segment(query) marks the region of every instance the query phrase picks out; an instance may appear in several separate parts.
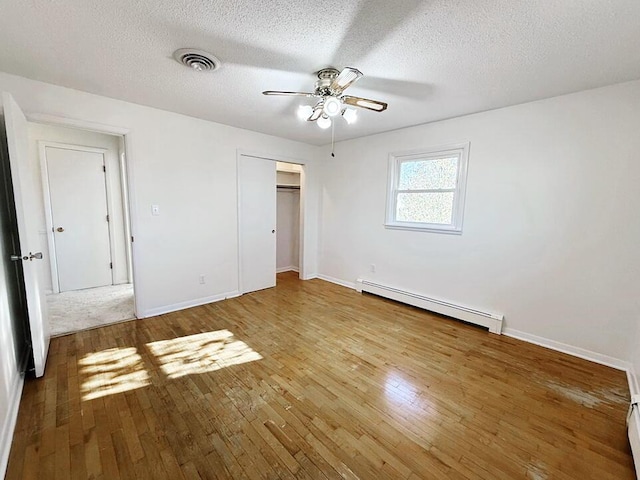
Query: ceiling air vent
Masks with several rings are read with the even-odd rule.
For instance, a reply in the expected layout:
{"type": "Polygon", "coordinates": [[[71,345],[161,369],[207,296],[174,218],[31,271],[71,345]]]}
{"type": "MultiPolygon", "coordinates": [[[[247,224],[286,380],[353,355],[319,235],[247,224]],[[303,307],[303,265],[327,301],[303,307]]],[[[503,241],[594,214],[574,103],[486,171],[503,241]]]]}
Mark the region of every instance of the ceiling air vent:
{"type": "Polygon", "coordinates": [[[173,55],[174,59],[180,63],[197,71],[214,71],[220,67],[221,63],[216,57],[204,51],[190,48],[176,50],[173,55]]]}

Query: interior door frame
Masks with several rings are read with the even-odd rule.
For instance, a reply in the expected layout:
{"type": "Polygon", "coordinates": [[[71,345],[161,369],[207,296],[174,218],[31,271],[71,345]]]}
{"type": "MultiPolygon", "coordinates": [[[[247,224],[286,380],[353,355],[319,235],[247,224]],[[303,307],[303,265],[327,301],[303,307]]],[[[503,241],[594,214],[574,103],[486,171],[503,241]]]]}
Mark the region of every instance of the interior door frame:
{"type": "Polygon", "coordinates": [[[126,188],[128,201],[122,201],[128,211],[130,237],[127,242],[131,247],[131,262],[134,297],[134,313],[136,318],[141,318],[140,313],[146,311],[146,304],[141,286],[137,264],[140,254],[138,246],[135,242],[135,236],[138,230],[139,217],[136,206],[135,177],[135,169],[131,157],[131,143],[135,140],[135,135],[129,128],[109,125],[78,119],[39,113],[35,113],[26,115],[28,121],[36,123],[75,128],[100,133],[121,136],[124,141],[124,159],[121,164],[125,166],[123,174],[126,175],[126,182],[123,182],[122,189],[126,188]]]}
{"type": "Polygon", "coordinates": [[[250,157],[270,161],[274,163],[274,170],[276,167],[275,162],[290,163],[300,165],[301,169],[300,180],[299,237],[299,278],[302,279],[308,278],[304,258],[304,254],[306,245],[304,232],[305,222],[304,222],[306,206],[306,182],[305,169],[306,161],[280,155],[276,155],[238,149],[236,157],[237,197],[237,237],[238,269],[238,291],[241,296],[243,291],[242,268],[242,254],[241,247],[242,243],[241,220],[242,215],[241,210],[241,181],[240,168],[241,156],[250,157]]]}
{"type": "MultiPolygon", "coordinates": [[[[45,221],[47,234],[52,284],[53,293],[60,293],[58,273],[58,266],[57,252],[55,241],[53,216],[50,192],[50,187],[46,154],[46,148],[49,147],[75,151],[94,153],[98,153],[103,155],[103,165],[105,168],[105,187],[107,210],[110,220],[113,216],[112,213],[114,209],[112,196],[110,193],[111,182],[109,180],[109,166],[106,161],[106,154],[109,149],[48,141],[38,141],[38,146],[43,188],[43,193],[45,212],[45,221]]],[[[113,262],[115,237],[109,220],[108,224],[110,261],[113,262]]],[[[113,269],[111,269],[111,279],[112,285],[114,280],[113,273],[113,269]]]]}

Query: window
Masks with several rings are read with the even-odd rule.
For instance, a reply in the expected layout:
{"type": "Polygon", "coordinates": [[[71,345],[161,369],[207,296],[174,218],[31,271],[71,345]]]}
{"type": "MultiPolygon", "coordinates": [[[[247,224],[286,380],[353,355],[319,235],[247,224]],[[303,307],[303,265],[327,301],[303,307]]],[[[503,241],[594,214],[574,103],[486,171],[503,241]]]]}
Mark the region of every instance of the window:
{"type": "Polygon", "coordinates": [[[391,154],[389,161],[389,191],[387,209],[386,228],[392,228],[461,234],[469,143],[403,153],[391,154]]]}

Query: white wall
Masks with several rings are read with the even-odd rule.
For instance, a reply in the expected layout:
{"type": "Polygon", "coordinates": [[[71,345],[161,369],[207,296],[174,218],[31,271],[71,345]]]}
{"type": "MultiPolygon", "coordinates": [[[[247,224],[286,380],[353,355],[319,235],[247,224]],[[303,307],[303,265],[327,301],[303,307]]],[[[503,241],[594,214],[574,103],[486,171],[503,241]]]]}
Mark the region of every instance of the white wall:
{"type": "MultiPolygon", "coordinates": [[[[29,123],[29,160],[33,168],[40,171],[41,167],[39,141],[45,141],[106,149],[105,156],[109,178],[107,184],[109,197],[112,208],[110,212],[110,227],[113,231],[114,241],[111,246],[112,250],[113,276],[114,284],[128,283],[126,244],[119,155],[120,143],[118,136],[101,134],[84,130],[34,123],[29,123]]],[[[43,272],[43,284],[48,291],[52,291],[52,282],[48,247],[45,242],[43,251],[46,261],[42,262],[43,272]]],[[[54,234],[46,229],[43,193],[41,189],[39,202],[42,206],[42,214],[39,219],[41,235],[45,236],[54,234]]]]}
{"type": "Polygon", "coordinates": [[[510,333],[532,335],[618,359],[630,359],[630,336],[640,315],[637,292],[640,269],[640,221],[640,82],[632,82],[338,143],[334,160],[326,152],[322,157],[323,176],[320,269],[321,274],[351,283],[360,276],[480,309],[504,314],[510,333]],[[471,141],[464,226],[462,236],[384,229],[388,153],[467,141],[471,141]],[[376,264],[376,274],[368,273],[370,264],[376,264]]]}
{"type": "Polygon", "coordinates": [[[278,271],[297,270],[299,265],[299,225],[300,199],[299,190],[285,189],[277,189],[277,220],[276,233],[277,237],[276,256],[276,267],[278,271]]]}
{"type": "Polygon", "coordinates": [[[34,120],[34,114],[53,115],[129,129],[126,139],[132,202],[134,277],[136,285],[136,304],[139,316],[145,316],[233,295],[238,289],[236,153],[238,149],[304,161],[307,196],[304,207],[307,220],[304,225],[305,241],[304,277],[312,277],[317,271],[317,239],[318,177],[314,160],[320,149],[316,147],[155,109],[60,87],[7,74],[0,73],[0,90],[12,93],[30,119],[34,120]],[[159,204],[161,215],[151,216],[151,204],[159,204]],[[200,274],[206,275],[207,283],[201,286],[198,280],[200,274]]]}

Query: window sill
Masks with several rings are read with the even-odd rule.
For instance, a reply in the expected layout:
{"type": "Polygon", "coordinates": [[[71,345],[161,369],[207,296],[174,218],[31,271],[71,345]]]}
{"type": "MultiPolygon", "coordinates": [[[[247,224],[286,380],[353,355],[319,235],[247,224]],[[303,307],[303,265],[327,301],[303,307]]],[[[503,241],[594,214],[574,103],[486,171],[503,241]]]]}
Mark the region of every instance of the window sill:
{"type": "Polygon", "coordinates": [[[389,223],[385,223],[384,226],[388,229],[402,230],[435,233],[445,234],[460,235],[462,234],[462,229],[457,229],[454,227],[449,226],[445,227],[440,227],[433,225],[415,225],[407,224],[389,223]]]}

